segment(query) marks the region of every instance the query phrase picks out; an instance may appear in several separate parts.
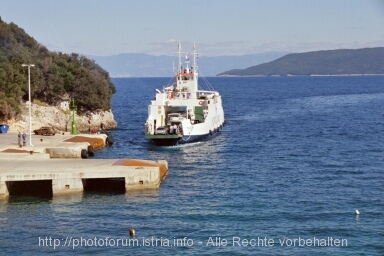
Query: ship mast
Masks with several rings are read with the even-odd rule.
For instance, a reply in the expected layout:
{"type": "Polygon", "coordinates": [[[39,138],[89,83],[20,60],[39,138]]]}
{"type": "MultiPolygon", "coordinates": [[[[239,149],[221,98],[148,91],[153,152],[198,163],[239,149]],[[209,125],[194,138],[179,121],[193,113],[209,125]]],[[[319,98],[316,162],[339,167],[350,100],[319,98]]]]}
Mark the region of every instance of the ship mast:
{"type": "Polygon", "coordinates": [[[196,50],[195,43],[193,45],[193,51],[191,52],[182,52],[181,49],[181,44],[179,40],[178,47],[178,54],[179,62],[176,77],[177,84],[176,86],[177,90],[181,90],[180,86],[182,86],[181,80],[186,80],[184,83],[188,80],[192,80],[194,82],[188,82],[189,86],[193,92],[198,90],[198,80],[197,82],[198,76],[198,66],[197,62],[198,54],[196,50]],[[182,54],[186,54],[185,56],[185,60],[186,68],[185,66],[183,70],[182,55],[182,54]],[[193,62],[192,64],[190,60],[190,55],[193,54],[193,62]],[[191,63],[191,68],[189,67],[189,63],[191,63]]]}
{"type": "Polygon", "coordinates": [[[193,51],[193,72],[196,73],[197,73],[198,69],[197,63],[196,60],[197,56],[195,44],[194,42],[193,51]]]}
{"type": "Polygon", "coordinates": [[[182,71],[182,67],[181,58],[181,45],[179,40],[178,49],[179,63],[179,75],[182,71]]]}

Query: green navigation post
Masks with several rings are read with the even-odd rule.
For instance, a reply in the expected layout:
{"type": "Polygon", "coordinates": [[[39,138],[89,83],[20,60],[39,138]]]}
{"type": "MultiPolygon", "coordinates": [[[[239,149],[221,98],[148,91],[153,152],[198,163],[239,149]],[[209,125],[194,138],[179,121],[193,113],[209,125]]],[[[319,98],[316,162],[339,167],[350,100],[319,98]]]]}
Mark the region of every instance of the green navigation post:
{"type": "Polygon", "coordinates": [[[72,129],[71,134],[76,135],[77,133],[77,125],[75,119],[75,111],[76,107],[75,102],[73,97],[71,100],[70,108],[72,112],[72,129]]]}

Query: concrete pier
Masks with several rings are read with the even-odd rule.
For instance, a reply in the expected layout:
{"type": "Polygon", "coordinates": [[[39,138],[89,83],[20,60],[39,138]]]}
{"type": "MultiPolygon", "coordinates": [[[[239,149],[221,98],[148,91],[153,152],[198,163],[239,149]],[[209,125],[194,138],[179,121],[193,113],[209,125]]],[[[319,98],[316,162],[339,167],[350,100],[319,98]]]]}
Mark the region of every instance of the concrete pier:
{"type": "Polygon", "coordinates": [[[77,135],[63,134],[59,134],[52,136],[32,135],[32,146],[27,145],[20,148],[17,144],[17,134],[8,134],[0,134],[0,153],[14,152],[24,153],[22,152],[44,153],[48,153],[51,158],[87,158],[91,151],[100,149],[108,145],[109,140],[106,134],[81,134],[77,135]]]}
{"type": "MultiPolygon", "coordinates": [[[[52,192],[53,195],[58,194],[83,191],[88,179],[115,179],[120,178],[125,180],[125,190],[151,188],[158,188],[168,169],[167,161],[154,161],[130,159],[94,159],[90,160],[86,159],[51,159],[48,154],[37,154],[31,155],[26,154],[22,156],[18,153],[9,153],[7,154],[0,154],[0,198],[7,198],[12,193],[12,189],[17,182],[34,181],[46,181],[51,182],[52,192]],[[125,164],[124,162],[133,162],[130,164],[125,164]]],[[[39,186],[38,182],[35,186],[39,186]]]]}
{"type": "MultiPolygon", "coordinates": [[[[168,166],[167,162],[163,160],[155,161],[135,159],[81,159],[74,153],[75,157],[71,159],[65,158],[65,155],[72,150],[78,152],[72,148],[81,148],[90,145],[82,141],[68,142],[73,136],[68,138],[64,136],[60,139],[59,135],[48,137],[44,137],[41,141],[35,140],[36,145],[19,148],[17,144],[17,134],[13,134],[12,138],[3,134],[0,137],[0,199],[6,198],[16,192],[20,187],[28,193],[28,189],[33,191],[41,189],[46,189],[51,195],[83,191],[90,181],[107,179],[114,180],[114,179],[123,180],[124,184],[125,190],[152,188],[158,188],[168,172],[168,166]],[[4,138],[11,138],[11,142],[4,138]]],[[[100,144],[100,140],[96,138],[95,142],[100,144]]]]}

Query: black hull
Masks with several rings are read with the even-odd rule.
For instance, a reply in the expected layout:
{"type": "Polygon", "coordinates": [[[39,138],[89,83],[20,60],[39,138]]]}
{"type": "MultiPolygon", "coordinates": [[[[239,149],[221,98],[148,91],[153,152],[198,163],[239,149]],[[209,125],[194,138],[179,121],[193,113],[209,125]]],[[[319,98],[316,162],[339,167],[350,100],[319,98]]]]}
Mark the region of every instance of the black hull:
{"type": "Polygon", "coordinates": [[[157,146],[174,146],[182,144],[192,143],[202,141],[208,140],[211,138],[215,137],[219,132],[215,132],[211,134],[196,135],[192,136],[185,136],[177,138],[151,138],[151,141],[157,146]]]}
{"type": "Polygon", "coordinates": [[[178,145],[178,141],[181,139],[179,138],[175,139],[151,139],[152,143],[153,143],[157,146],[173,146],[178,145]]]}
{"type": "Polygon", "coordinates": [[[211,132],[207,134],[197,135],[183,135],[185,136],[173,134],[161,135],[158,134],[154,135],[145,135],[146,139],[150,139],[153,144],[157,146],[175,146],[181,144],[191,143],[195,142],[204,141],[208,140],[214,137],[218,134],[225,124],[225,121],[222,126],[216,130],[211,132]]]}

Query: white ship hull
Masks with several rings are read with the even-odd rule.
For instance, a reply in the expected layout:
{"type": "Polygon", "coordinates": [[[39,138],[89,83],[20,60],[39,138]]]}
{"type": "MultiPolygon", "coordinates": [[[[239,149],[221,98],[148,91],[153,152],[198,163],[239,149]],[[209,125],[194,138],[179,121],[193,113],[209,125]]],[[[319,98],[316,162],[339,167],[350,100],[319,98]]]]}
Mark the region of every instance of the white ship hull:
{"type": "MultiPolygon", "coordinates": [[[[175,82],[161,91],[157,90],[156,97],[151,102],[148,108],[148,118],[145,124],[145,137],[153,142],[157,145],[174,145],[199,141],[212,137],[223,128],[225,122],[221,96],[217,91],[210,91],[198,90],[198,77],[196,61],[197,54],[194,49],[193,55],[194,57],[194,65],[190,68],[187,66],[184,70],[179,64],[179,69],[175,76],[175,82]]],[[[180,58],[180,46],[179,48],[179,60],[180,58]]]]}

